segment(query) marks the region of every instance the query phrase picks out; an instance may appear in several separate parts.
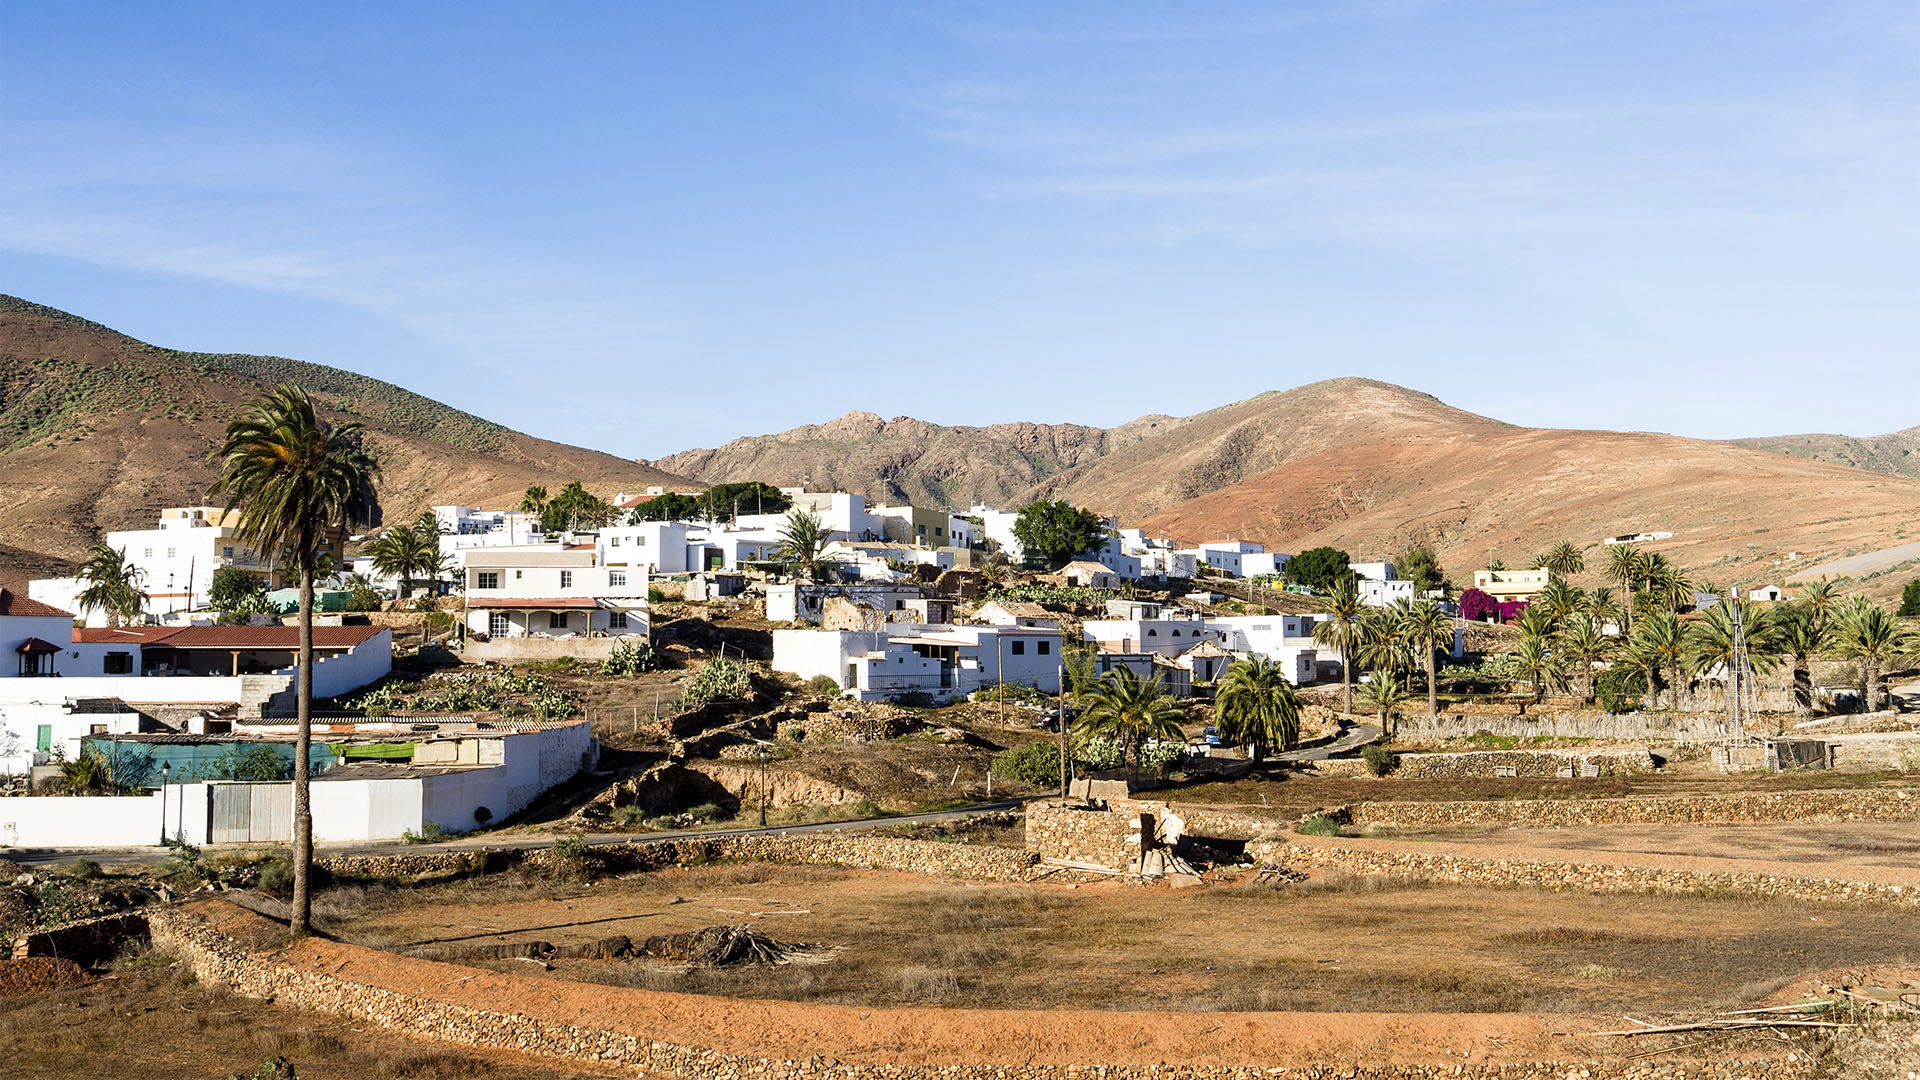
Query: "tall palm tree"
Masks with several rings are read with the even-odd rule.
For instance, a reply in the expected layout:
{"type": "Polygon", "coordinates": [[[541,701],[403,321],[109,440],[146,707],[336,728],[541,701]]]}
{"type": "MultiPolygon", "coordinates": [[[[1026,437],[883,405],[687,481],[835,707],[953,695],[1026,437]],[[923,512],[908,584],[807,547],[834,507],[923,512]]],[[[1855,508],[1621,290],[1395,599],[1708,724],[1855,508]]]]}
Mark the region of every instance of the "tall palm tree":
{"type": "Polygon", "coordinates": [[[1553,579],[1537,593],[1528,610],[1540,609],[1544,611],[1554,624],[1561,624],[1577,610],[1585,595],[1583,591],[1568,585],[1563,580],[1553,579]]]}
{"type": "Polygon", "coordinates": [[[1748,665],[1756,675],[1764,675],[1778,667],[1780,662],[1779,629],[1772,610],[1759,608],[1750,602],[1736,598],[1726,598],[1707,610],[1687,632],[1687,668],[1696,675],[1720,672],[1730,696],[1734,688],[1733,667],[1737,652],[1737,637],[1744,636],[1748,665]],[[1736,613],[1741,633],[1735,634],[1736,613]]]}
{"type": "Polygon", "coordinates": [[[1357,663],[1371,670],[1383,671],[1396,677],[1409,675],[1413,668],[1412,655],[1400,624],[1391,609],[1367,608],[1361,616],[1353,652],[1357,663]]]}
{"type": "Polygon", "coordinates": [[[788,516],[787,523],[780,533],[779,556],[794,565],[799,574],[810,582],[818,580],[823,563],[823,553],[829,542],[830,532],[818,516],[795,508],[788,516]]]}
{"type": "Polygon", "coordinates": [[[1578,607],[1578,612],[1603,625],[1612,621],[1617,627],[1624,619],[1623,609],[1609,587],[1601,586],[1592,590],[1585,595],[1578,607]]]}
{"type": "Polygon", "coordinates": [[[1402,633],[1416,654],[1423,658],[1430,720],[1437,720],[1437,697],[1436,654],[1442,646],[1442,641],[1451,643],[1454,629],[1452,619],[1434,601],[1421,601],[1409,605],[1396,613],[1402,633]]]}
{"type": "Polygon", "coordinates": [[[112,627],[137,622],[143,615],[148,594],[139,587],[145,575],[141,568],[126,561],[124,548],[115,549],[103,543],[97,543],[90,548],[76,575],[85,586],[78,596],[79,605],[83,611],[101,610],[105,612],[112,627]]]}
{"type": "Polygon", "coordinates": [[[322,544],[373,518],[378,505],[374,487],[379,465],[361,443],[361,426],[353,423],[330,424],[320,417],[305,389],[284,383],[263,399],[246,407],[227,427],[225,439],[213,456],[221,471],[211,493],[226,497],[225,511],[240,511],[235,535],[261,552],[278,553],[297,569],[299,593],[299,642],[297,664],[297,736],[294,766],[293,885],[289,927],[298,935],[309,930],[311,912],[312,823],[310,797],[310,758],[314,659],[313,636],[314,577],[322,544]]]}
{"type": "Polygon", "coordinates": [[[548,493],[546,487],[539,485],[531,485],[526,489],[518,508],[520,512],[539,516],[544,510],[548,501],[548,493]]]}
{"type": "Polygon", "coordinates": [[[437,531],[427,535],[414,526],[399,526],[388,530],[369,544],[366,550],[377,573],[398,578],[400,583],[399,599],[403,602],[410,597],[415,577],[433,578],[442,564],[437,531]]]}
{"type": "Polygon", "coordinates": [[[1612,651],[1614,640],[1602,632],[1599,621],[1591,615],[1581,615],[1570,620],[1560,632],[1556,652],[1567,660],[1581,676],[1583,703],[1592,703],[1595,698],[1595,680],[1594,665],[1612,651]]]}
{"type": "Polygon", "coordinates": [[[1298,745],[1300,733],[1299,708],[1293,688],[1280,664],[1259,656],[1232,662],[1215,694],[1217,735],[1226,743],[1248,745],[1253,760],[1258,760],[1271,749],[1290,750],[1298,745]]]}
{"type": "Polygon", "coordinates": [[[1824,577],[1820,580],[1804,586],[1802,590],[1802,601],[1830,626],[1841,604],[1841,597],[1834,582],[1824,577]]]}
{"type": "Polygon", "coordinates": [[[1609,547],[1604,573],[1606,577],[1620,586],[1626,622],[1625,629],[1630,633],[1632,629],[1633,617],[1632,605],[1636,585],[1643,575],[1645,566],[1643,554],[1632,544],[1620,544],[1609,547]]]}
{"type": "Polygon", "coordinates": [[[1181,724],[1185,717],[1185,710],[1176,699],[1165,692],[1163,680],[1157,675],[1143,681],[1128,667],[1121,667],[1100,679],[1086,695],[1087,707],[1073,730],[1081,740],[1097,737],[1112,738],[1123,747],[1129,767],[1139,768],[1141,747],[1149,739],[1185,739],[1181,724]]]}
{"type": "Polygon", "coordinates": [[[1345,575],[1336,583],[1328,600],[1328,608],[1324,618],[1316,620],[1312,633],[1315,643],[1338,649],[1341,658],[1343,685],[1343,711],[1350,715],[1353,708],[1353,684],[1352,675],[1353,653],[1360,636],[1360,621],[1366,609],[1360,602],[1357,585],[1352,575],[1345,575]]]}
{"type": "Polygon", "coordinates": [[[1643,617],[1630,638],[1628,652],[1635,665],[1649,671],[1649,699],[1653,697],[1654,680],[1651,676],[1656,674],[1667,684],[1672,709],[1679,710],[1688,648],[1684,626],[1673,611],[1656,610],[1643,617]]]}
{"type": "Polygon", "coordinates": [[[1889,666],[1914,653],[1918,644],[1914,631],[1882,606],[1867,600],[1863,595],[1856,595],[1853,602],[1847,606],[1836,625],[1835,639],[1840,654],[1856,661],[1859,667],[1861,690],[1868,712],[1877,711],[1881,706],[1882,674],[1889,666]]]}
{"type": "Polygon", "coordinates": [[[1778,609],[1778,645],[1780,653],[1790,662],[1794,708],[1797,719],[1804,721],[1813,718],[1815,708],[1811,664],[1814,659],[1831,647],[1833,640],[1833,626],[1826,613],[1805,599],[1778,609]]]}
{"type": "Polygon", "coordinates": [[[1568,540],[1561,540],[1544,553],[1538,557],[1538,565],[1548,570],[1551,578],[1556,581],[1560,581],[1585,569],[1583,551],[1568,540]]]}
{"type": "Polygon", "coordinates": [[[1656,552],[1648,554],[1645,570],[1648,591],[1652,599],[1669,611],[1676,611],[1693,603],[1694,583],[1686,571],[1670,562],[1663,554],[1656,552]]]}
{"type": "Polygon", "coordinates": [[[1364,703],[1376,712],[1383,735],[1389,742],[1393,737],[1393,719],[1398,709],[1406,700],[1408,695],[1389,671],[1374,671],[1362,687],[1361,696],[1364,703]]]}
{"type": "Polygon", "coordinates": [[[1507,662],[1514,675],[1532,687],[1534,704],[1540,703],[1548,692],[1565,690],[1567,682],[1564,665],[1553,649],[1553,639],[1547,635],[1522,631],[1515,651],[1508,656],[1507,662]]]}

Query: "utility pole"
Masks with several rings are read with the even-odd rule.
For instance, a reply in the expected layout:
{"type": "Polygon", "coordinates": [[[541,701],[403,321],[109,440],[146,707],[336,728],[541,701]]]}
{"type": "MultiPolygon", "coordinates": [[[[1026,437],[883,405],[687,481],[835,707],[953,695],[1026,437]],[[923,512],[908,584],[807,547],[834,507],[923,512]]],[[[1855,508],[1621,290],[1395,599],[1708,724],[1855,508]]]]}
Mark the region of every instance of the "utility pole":
{"type": "Polygon", "coordinates": [[[1068,797],[1069,785],[1069,767],[1067,730],[1068,722],[1065,701],[1065,689],[1064,666],[1057,667],[1057,718],[1061,795],[1062,801],[1068,797]]]}

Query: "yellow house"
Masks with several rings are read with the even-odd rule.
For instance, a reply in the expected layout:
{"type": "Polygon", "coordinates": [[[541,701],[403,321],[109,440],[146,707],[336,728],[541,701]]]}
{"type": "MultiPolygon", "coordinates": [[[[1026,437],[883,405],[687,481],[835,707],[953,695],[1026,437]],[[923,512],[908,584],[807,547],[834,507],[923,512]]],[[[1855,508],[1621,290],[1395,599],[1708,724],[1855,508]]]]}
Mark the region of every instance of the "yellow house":
{"type": "Polygon", "coordinates": [[[1497,570],[1478,570],[1474,572],[1474,588],[1486,593],[1501,601],[1529,601],[1551,581],[1550,572],[1545,568],[1497,570]]]}
{"type": "Polygon", "coordinates": [[[949,534],[949,514],[944,511],[923,509],[908,505],[875,507],[869,512],[885,530],[885,539],[892,542],[932,548],[949,546],[953,543],[949,534]]]}

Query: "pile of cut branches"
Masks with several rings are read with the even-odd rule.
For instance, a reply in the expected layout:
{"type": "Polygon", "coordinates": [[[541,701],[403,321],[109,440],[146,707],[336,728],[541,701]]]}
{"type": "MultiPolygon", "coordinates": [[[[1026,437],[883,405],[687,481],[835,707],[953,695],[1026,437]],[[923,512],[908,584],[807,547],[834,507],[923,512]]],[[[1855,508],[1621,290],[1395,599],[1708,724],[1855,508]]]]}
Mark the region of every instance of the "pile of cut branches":
{"type": "Polygon", "coordinates": [[[819,962],[831,954],[832,948],[821,944],[780,942],[745,925],[719,925],[680,933],[654,936],[641,941],[635,950],[637,955],[683,963],[691,967],[726,967],[745,964],[764,966],[781,965],[797,962],[819,962]]]}

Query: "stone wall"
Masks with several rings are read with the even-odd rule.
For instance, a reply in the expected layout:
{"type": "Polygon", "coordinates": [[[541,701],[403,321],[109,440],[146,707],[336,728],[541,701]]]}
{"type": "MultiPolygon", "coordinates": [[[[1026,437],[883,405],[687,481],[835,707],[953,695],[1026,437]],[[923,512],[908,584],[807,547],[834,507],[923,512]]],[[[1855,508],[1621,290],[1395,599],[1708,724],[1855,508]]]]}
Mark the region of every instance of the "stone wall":
{"type": "Polygon", "coordinates": [[[1567,827],[1626,824],[1734,824],[1785,822],[1818,819],[1849,821],[1920,821],[1920,794],[1907,790],[1862,789],[1810,791],[1760,792],[1675,796],[1641,796],[1601,799],[1551,799],[1433,802],[1365,802],[1346,809],[1354,824],[1406,828],[1482,825],[1525,827],[1567,827]]]}
{"type": "MultiPolygon", "coordinates": [[[[650,841],[643,839],[591,847],[584,858],[591,867],[608,872],[647,871],[671,866],[718,861],[751,861],[832,865],[994,881],[1025,880],[1035,860],[1028,852],[1011,848],[864,835],[850,832],[821,832],[793,834],[733,835],[650,841]]],[[[516,864],[541,869],[553,866],[553,851],[545,847],[504,851],[401,851],[390,855],[338,856],[317,860],[328,872],[347,877],[405,878],[464,873],[516,864]]]]}
{"type": "Polygon", "coordinates": [[[1480,857],[1440,852],[1389,850],[1352,841],[1305,842],[1297,841],[1255,841],[1247,844],[1248,855],[1264,863],[1282,868],[1328,870],[1485,886],[1580,890],[1599,893],[1650,893],[1692,895],[1728,893],[1822,903],[1880,903],[1920,908],[1920,890],[1882,882],[1785,876],[1754,872],[1716,872],[1664,867],[1641,867],[1612,862],[1480,857]]]}
{"type": "Polygon", "coordinates": [[[1566,774],[1584,776],[1589,768],[1598,770],[1598,775],[1651,773],[1656,767],[1648,751],[1605,751],[1489,750],[1452,753],[1400,754],[1394,776],[1411,779],[1489,778],[1504,775],[1537,778],[1550,778],[1566,774]]]}
{"type": "Polygon", "coordinates": [[[11,956],[15,959],[34,957],[62,957],[89,964],[111,958],[127,937],[146,938],[148,931],[147,919],[142,913],[119,913],[80,921],[23,935],[14,940],[11,947],[11,956]]]}
{"type": "MultiPolygon", "coordinates": [[[[1080,1023],[1069,1010],[1011,1011],[836,1007],[776,1001],[734,1001],[606,987],[589,988],[605,1007],[571,1012],[557,1001],[569,988],[551,980],[462,967],[313,939],[255,954],[240,939],[271,941],[276,925],[227,905],[157,910],[152,921],[155,946],[178,955],[199,979],[254,996],[470,1047],[497,1048],[565,1060],[592,1061],[696,1080],[1073,1080],[1090,1076],[1120,1080],[1437,1080],[1442,1077],[1475,1080],[1654,1080],[1798,1080],[1813,1075],[1803,1057],[1706,1060],[1516,1060],[1501,1048],[1511,1027],[1540,1031],[1525,1018],[1505,1018],[1503,1028],[1466,1016],[1451,1026],[1423,1017],[1435,1029],[1407,1063],[1369,1061],[1347,1052],[1313,1065],[1273,1065],[1271,1047],[1289,1045],[1291,1014],[1091,1014],[1080,1023]]],[[[1403,1017],[1352,1013],[1344,1022],[1352,1045],[1389,1044],[1403,1017]]],[[[1565,1055],[1575,1041],[1551,1038],[1541,1042],[1565,1055]]]]}
{"type": "Polygon", "coordinates": [[[1115,800],[1107,810],[1059,803],[1029,803],[1026,809],[1025,836],[1026,850],[1039,859],[1055,859],[1123,870],[1136,863],[1141,853],[1139,826],[1144,806],[1131,800],[1115,800]],[[1136,838],[1129,844],[1128,836],[1136,838]]]}
{"type": "Polygon", "coordinates": [[[1427,718],[1424,709],[1407,711],[1395,722],[1396,737],[1420,740],[1460,739],[1479,734],[1528,737],[1548,736],[1625,741],[1682,741],[1721,738],[1722,713],[1698,713],[1640,712],[1615,714],[1584,710],[1544,709],[1519,715],[1505,706],[1461,706],[1443,711],[1436,722],[1427,718]]]}

